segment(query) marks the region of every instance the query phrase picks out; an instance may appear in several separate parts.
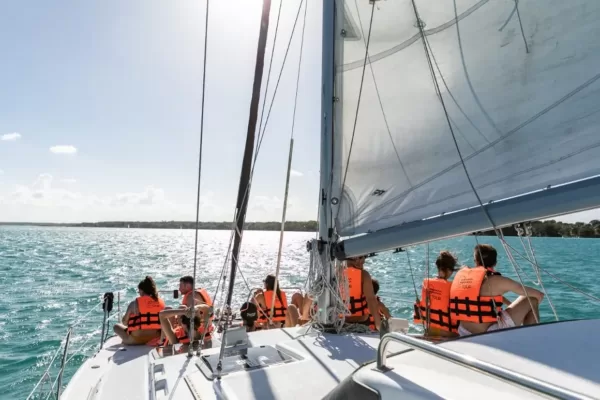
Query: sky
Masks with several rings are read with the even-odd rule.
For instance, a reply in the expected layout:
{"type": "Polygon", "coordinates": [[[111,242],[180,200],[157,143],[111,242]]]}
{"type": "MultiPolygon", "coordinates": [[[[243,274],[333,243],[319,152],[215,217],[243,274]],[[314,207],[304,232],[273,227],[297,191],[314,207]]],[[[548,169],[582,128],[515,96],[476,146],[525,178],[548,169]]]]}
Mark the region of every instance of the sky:
{"type": "MultiPolygon", "coordinates": [[[[160,1],[143,0],[83,2],[56,0],[49,2],[4,2],[0,12],[0,53],[3,57],[0,90],[0,222],[72,222],[118,220],[195,220],[202,91],[205,3],[197,0],[160,1]]],[[[256,0],[212,1],[210,5],[207,56],[204,139],[202,167],[200,221],[232,221],[247,127],[262,1],[256,0]]],[[[294,134],[294,147],[287,220],[316,220],[319,164],[321,45],[321,2],[309,1],[294,134]]],[[[247,221],[278,221],[281,217],[303,19],[299,20],[255,168],[247,221]]],[[[266,103],[269,105],[300,0],[284,0],[266,103]]],[[[273,0],[265,66],[269,66],[279,1],[273,0]]],[[[568,221],[600,219],[599,209],[559,218],[568,221]]],[[[268,75],[264,70],[263,92],[268,75]]]]}
{"type": "MultiPolygon", "coordinates": [[[[7,2],[0,13],[0,51],[3,56],[0,101],[0,221],[71,222],[109,220],[194,220],[195,216],[202,91],[205,3],[197,0],[160,1],[144,0],[85,2],[59,0],[41,3],[7,2]]],[[[200,220],[232,221],[247,128],[262,1],[255,0],[211,1],[209,17],[206,99],[202,169],[200,220]]],[[[320,116],[321,5],[314,1],[309,4],[294,137],[295,141],[288,207],[288,220],[308,220],[317,218],[320,116]]],[[[303,18],[301,13],[256,166],[247,221],[281,220],[303,18]]],[[[267,98],[270,102],[300,0],[284,1],[267,98]]],[[[266,61],[269,65],[279,1],[273,1],[266,61]]],[[[263,90],[267,79],[267,68],[263,78],[263,90]]]]}

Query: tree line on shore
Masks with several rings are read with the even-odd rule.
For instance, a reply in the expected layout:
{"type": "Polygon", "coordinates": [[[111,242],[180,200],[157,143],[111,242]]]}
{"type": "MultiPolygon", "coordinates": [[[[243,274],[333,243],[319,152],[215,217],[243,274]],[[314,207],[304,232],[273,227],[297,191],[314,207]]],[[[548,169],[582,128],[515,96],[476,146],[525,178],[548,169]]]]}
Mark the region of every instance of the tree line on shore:
{"type": "MultiPolygon", "coordinates": [[[[0,225],[21,225],[44,226],[69,227],[111,228],[136,228],[159,229],[195,229],[196,225],[196,221],[104,221],[102,222],[64,223],[0,223],[0,225]]],[[[285,231],[316,231],[318,227],[317,221],[287,221],[285,224],[285,231]]],[[[246,222],[244,230],[281,231],[281,222],[246,222]]],[[[207,221],[198,223],[199,229],[206,230],[228,230],[232,229],[232,222],[213,222],[207,221]]]]}
{"type": "MultiPolygon", "coordinates": [[[[579,222],[569,223],[552,220],[547,220],[545,221],[531,221],[531,235],[537,237],[568,237],[591,238],[600,237],[600,220],[593,220],[588,223],[579,222]]],[[[518,233],[513,225],[509,227],[502,228],[502,231],[505,236],[518,236],[518,233]]],[[[495,231],[487,231],[479,233],[483,235],[496,235],[495,231]]]]}
{"type": "MultiPolygon", "coordinates": [[[[532,236],[541,237],[574,237],[589,238],[600,237],[600,220],[593,220],[588,223],[579,222],[569,223],[552,220],[531,222],[532,236]]],[[[197,224],[193,221],[105,221],[103,222],[65,223],[0,223],[0,225],[21,225],[100,228],[136,228],[159,229],[194,229],[197,224]]],[[[318,230],[317,221],[286,221],[285,226],[285,231],[305,231],[314,232],[318,230]]],[[[281,222],[246,222],[245,230],[279,231],[281,227],[281,222]]],[[[197,223],[200,230],[229,230],[233,227],[231,222],[214,222],[207,221],[197,223]]],[[[505,236],[518,236],[517,232],[513,226],[501,228],[505,236]]],[[[477,234],[486,235],[495,235],[494,231],[484,231],[477,234]]]]}

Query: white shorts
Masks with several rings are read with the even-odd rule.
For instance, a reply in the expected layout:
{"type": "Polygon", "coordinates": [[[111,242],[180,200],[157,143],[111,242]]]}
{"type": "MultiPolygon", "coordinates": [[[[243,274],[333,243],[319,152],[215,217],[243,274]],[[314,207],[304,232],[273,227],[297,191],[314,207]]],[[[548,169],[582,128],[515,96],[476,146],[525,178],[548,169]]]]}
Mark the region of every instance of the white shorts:
{"type": "MultiPolygon", "coordinates": [[[[489,332],[503,329],[515,327],[516,326],[509,313],[505,311],[501,311],[498,315],[497,322],[493,324],[488,327],[487,332],[489,332]]],[[[467,336],[473,334],[465,328],[460,323],[458,330],[459,336],[467,336]]]]}

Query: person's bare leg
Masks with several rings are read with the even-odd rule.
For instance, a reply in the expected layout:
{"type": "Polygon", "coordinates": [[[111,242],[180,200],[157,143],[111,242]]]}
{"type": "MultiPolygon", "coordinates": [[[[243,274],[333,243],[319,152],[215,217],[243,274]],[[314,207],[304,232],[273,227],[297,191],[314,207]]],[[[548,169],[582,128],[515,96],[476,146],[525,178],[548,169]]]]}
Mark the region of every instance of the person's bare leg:
{"type": "Polygon", "coordinates": [[[531,306],[533,305],[537,313],[538,300],[534,298],[528,298],[524,296],[520,296],[518,299],[511,303],[511,304],[506,310],[514,322],[515,326],[520,326],[531,320],[527,318],[532,318],[535,324],[534,316],[528,317],[530,314],[533,315],[531,306]]]}
{"type": "Polygon", "coordinates": [[[311,297],[308,294],[303,297],[302,307],[301,308],[302,312],[301,319],[303,321],[309,321],[310,319],[310,310],[312,306],[313,302],[311,297]]]}
{"type": "Polygon", "coordinates": [[[298,324],[299,318],[299,314],[298,309],[295,304],[290,304],[287,309],[285,325],[285,327],[294,327],[298,324]]]}
{"type": "Polygon", "coordinates": [[[539,323],[540,319],[539,318],[539,303],[537,299],[533,298],[531,298],[531,304],[533,308],[526,316],[523,322],[523,325],[533,325],[537,323],[539,323]]]}
{"type": "Polygon", "coordinates": [[[298,292],[293,294],[291,300],[291,304],[295,305],[295,307],[299,310],[303,309],[302,308],[303,302],[303,295],[300,293],[298,292]]]}
{"type": "Polygon", "coordinates": [[[127,333],[127,328],[125,325],[121,324],[115,324],[113,328],[114,332],[122,339],[122,343],[128,345],[135,344],[135,342],[132,337],[130,337],[127,333]]]}

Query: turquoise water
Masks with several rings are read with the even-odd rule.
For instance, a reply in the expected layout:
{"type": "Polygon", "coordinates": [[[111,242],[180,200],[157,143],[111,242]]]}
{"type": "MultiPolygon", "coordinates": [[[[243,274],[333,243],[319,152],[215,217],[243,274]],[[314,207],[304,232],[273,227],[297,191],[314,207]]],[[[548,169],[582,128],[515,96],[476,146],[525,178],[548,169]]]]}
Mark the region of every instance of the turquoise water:
{"type": "MultiPolygon", "coordinates": [[[[70,325],[92,310],[75,328],[70,348],[73,352],[80,348],[89,354],[99,347],[97,337],[102,316],[98,296],[107,291],[126,289],[122,303],[126,304],[135,297],[135,286],[146,275],[152,275],[162,291],[176,289],[180,276],[192,273],[194,231],[187,230],[160,230],[12,227],[0,227],[0,372],[0,398],[14,399],[25,398],[39,378],[70,325]]],[[[597,295],[600,291],[596,262],[600,255],[600,240],[589,239],[533,238],[533,243],[540,266],[585,292],[597,295]]],[[[367,260],[366,267],[381,284],[380,294],[394,316],[410,318],[414,291],[406,253],[386,253],[367,260]]],[[[266,273],[274,272],[278,241],[278,232],[245,232],[241,264],[243,275],[252,287],[259,286],[266,273]]],[[[199,282],[214,293],[231,234],[225,231],[200,231],[199,282]]],[[[281,285],[302,287],[306,279],[308,259],[304,244],[314,235],[294,232],[286,233],[281,271],[281,285]]],[[[600,311],[585,297],[543,275],[543,281],[561,319],[600,317],[600,311]]],[[[430,255],[432,263],[439,249],[448,249],[454,252],[462,263],[470,263],[475,239],[470,236],[430,244],[430,255]]],[[[418,284],[425,274],[425,245],[408,249],[409,257],[418,284]]],[[[498,269],[505,275],[517,278],[497,238],[484,238],[499,249],[500,260],[498,269]]],[[[66,383],[85,357],[75,354],[69,364],[64,378],[66,383]]],[[[239,274],[235,299],[238,304],[248,295],[248,289],[239,274]]],[[[534,273],[527,263],[521,262],[526,284],[531,284],[534,273]]],[[[541,307],[542,319],[548,321],[554,318],[546,300],[541,307]]],[[[508,243],[523,251],[518,238],[508,238],[508,243]]]]}

